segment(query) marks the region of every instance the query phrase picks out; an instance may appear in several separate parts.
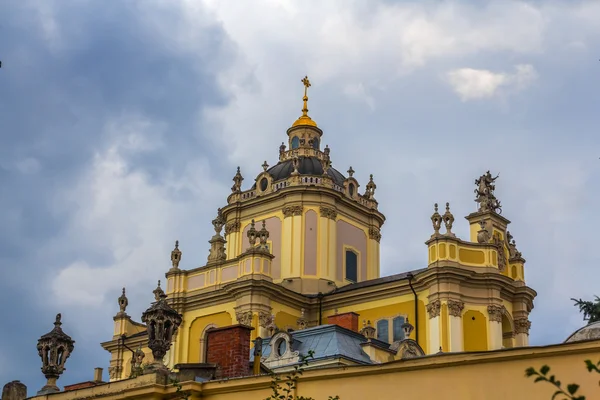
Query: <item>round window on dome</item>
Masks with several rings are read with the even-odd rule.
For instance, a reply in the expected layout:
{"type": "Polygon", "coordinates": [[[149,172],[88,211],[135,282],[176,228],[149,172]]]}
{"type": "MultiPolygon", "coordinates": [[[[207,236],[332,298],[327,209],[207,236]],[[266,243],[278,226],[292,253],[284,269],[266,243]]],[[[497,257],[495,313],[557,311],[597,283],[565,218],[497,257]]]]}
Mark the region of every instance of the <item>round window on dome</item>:
{"type": "Polygon", "coordinates": [[[268,185],[268,179],[265,177],[263,177],[260,181],[260,190],[264,192],[267,189],[268,185]]]}

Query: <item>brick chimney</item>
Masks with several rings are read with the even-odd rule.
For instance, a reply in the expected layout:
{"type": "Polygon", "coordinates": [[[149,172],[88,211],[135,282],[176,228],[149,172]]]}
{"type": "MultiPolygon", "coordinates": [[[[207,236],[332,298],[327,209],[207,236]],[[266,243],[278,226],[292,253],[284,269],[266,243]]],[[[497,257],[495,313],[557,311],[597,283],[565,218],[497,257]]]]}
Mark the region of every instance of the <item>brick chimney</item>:
{"type": "Polygon", "coordinates": [[[328,316],[328,323],[336,325],[353,331],[358,332],[359,319],[359,314],[352,312],[346,312],[348,313],[337,314],[328,316]]]}
{"type": "Polygon", "coordinates": [[[250,333],[254,328],[243,325],[234,325],[226,327],[210,329],[207,333],[207,363],[213,363],[218,365],[217,378],[230,378],[250,375],[250,366],[249,362],[250,350],[250,333]]]}

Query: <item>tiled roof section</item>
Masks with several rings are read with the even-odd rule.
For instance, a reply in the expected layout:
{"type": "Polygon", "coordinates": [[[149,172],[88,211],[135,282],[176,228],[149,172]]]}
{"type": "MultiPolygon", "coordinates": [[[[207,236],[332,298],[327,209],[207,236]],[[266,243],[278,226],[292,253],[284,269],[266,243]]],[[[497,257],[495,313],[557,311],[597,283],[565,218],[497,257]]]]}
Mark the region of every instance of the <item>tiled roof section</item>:
{"type": "MultiPolygon", "coordinates": [[[[312,361],[330,358],[344,358],[355,362],[359,364],[371,364],[372,362],[369,357],[362,349],[361,344],[367,341],[364,336],[352,331],[336,325],[321,325],[302,330],[290,332],[293,340],[293,351],[298,351],[300,355],[307,355],[311,349],[314,353],[312,361]]],[[[270,338],[263,338],[263,357],[268,357],[271,351],[270,343],[270,338]]],[[[250,359],[253,360],[253,349],[250,350],[250,359]]],[[[389,347],[388,344],[381,344],[389,347]]]]}
{"type": "Polygon", "coordinates": [[[412,273],[414,277],[428,269],[426,268],[410,271],[385,277],[374,279],[356,283],[346,285],[337,289],[332,292],[327,294],[332,294],[350,291],[361,288],[373,286],[390,282],[398,281],[407,279],[409,273],[412,273]]]}

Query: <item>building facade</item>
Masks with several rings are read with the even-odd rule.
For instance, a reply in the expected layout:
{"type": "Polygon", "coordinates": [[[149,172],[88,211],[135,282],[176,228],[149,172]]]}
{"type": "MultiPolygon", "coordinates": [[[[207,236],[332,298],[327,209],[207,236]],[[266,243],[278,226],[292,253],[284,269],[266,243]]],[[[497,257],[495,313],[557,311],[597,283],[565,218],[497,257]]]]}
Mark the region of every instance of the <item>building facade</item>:
{"type": "MultiPolygon", "coordinates": [[[[164,359],[169,368],[181,365],[207,362],[207,336],[210,330],[238,324],[252,328],[251,339],[268,338],[279,332],[293,333],[331,323],[359,333],[372,332],[372,339],[395,349],[407,337],[403,325],[410,321],[414,326],[414,340],[425,354],[489,350],[528,346],[529,318],[536,292],[525,284],[525,262],[508,229],[510,221],[501,215],[501,205],[494,195],[496,179],[488,171],[475,181],[475,199],[479,209],[466,217],[470,227],[470,238],[459,238],[452,231],[455,220],[448,203],[440,210],[436,203],[431,217],[432,235],[424,240],[422,268],[386,277],[380,277],[380,242],[385,218],[376,199],[376,185],[372,175],[362,191],[351,166],[345,174],[332,167],[332,156],[329,146],[322,146],[324,133],[308,115],[307,92],[310,82],[305,78],[302,114],[287,131],[287,143],[281,144],[275,166],[263,163],[263,169],[249,185],[244,185],[242,171],[238,168],[230,194],[212,222],[216,233],[209,239],[210,249],[206,262],[198,268],[184,269],[181,264],[183,254],[177,242],[171,256],[172,266],[166,273],[164,288],[169,303],[183,318],[164,359]]],[[[111,382],[131,377],[135,354],[131,348],[149,355],[147,326],[126,314],[128,301],[124,291],[119,299],[120,311],[114,316],[114,336],[102,345],[111,355],[109,373],[111,382]]]]}

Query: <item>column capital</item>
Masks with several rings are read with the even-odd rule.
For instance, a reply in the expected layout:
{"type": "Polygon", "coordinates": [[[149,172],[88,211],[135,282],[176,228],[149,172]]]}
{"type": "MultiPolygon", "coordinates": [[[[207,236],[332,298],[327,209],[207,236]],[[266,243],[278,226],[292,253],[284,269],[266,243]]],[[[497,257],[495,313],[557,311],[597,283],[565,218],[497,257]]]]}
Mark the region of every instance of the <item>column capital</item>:
{"type": "Polygon", "coordinates": [[[434,301],[427,304],[426,309],[429,315],[430,320],[431,319],[439,316],[440,314],[441,307],[441,303],[439,299],[438,300],[434,300],[434,301]]]}
{"type": "Polygon", "coordinates": [[[462,312],[464,308],[464,304],[462,301],[448,300],[448,306],[449,314],[450,316],[459,317],[459,319],[462,315],[462,312]]]}
{"type": "Polygon", "coordinates": [[[531,322],[526,318],[520,318],[514,320],[514,326],[515,334],[525,334],[529,335],[529,331],[531,326],[531,322]]]}
{"type": "Polygon", "coordinates": [[[488,308],[489,320],[492,322],[496,322],[501,323],[503,314],[506,312],[506,308],[502,305],[489,305],[488,308]]]}

